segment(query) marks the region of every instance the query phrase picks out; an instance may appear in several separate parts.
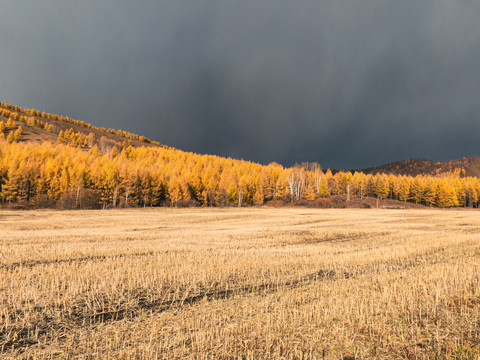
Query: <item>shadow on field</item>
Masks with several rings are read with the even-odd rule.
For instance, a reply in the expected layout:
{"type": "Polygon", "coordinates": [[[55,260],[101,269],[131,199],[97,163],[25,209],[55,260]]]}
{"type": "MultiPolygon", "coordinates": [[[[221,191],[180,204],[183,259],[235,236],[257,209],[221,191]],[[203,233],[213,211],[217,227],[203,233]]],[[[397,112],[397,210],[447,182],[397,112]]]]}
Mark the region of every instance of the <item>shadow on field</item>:
{"type": "MultiPolygon", "coordinates": [[[[139,300],[132,306],[125,306],[119,309],[92,314],[86,314],[81,311],[83,307],[79,306],[67,316],[60,319],[55,319],[44,317],[42,323],[31,324],[26,328],[19,328],[1,329],[0,334],[0,339],[6,339],[0,345],[0,353],[10,350],[25,348],[41,342],[58,339],[58,333],[65,332],[76,327],[80,327],[137,317],[143,311],[152,311],[159,313],[187,305],[193,305],[201,301],[206,301],[226,299],[251,293],[262,293],[263,295],[277,291],[282,288],[295,288],[312,281],[316,281],[336,278],[336,272],[332,270],[321,270],[298,279],[281,282],[273,282],[256,285],[252,285],[222,290],[207,290],[190,296],[188,289],[182,298],[166,300],[178,294],[178,290],[167,292],[163,298],[155,301],[148,301],[146,292],[137,292],[134,297],[139,300]]],[[[351,274],[344,273],[340,278],[349,278],[351,274]]],[[[42,312],[43,308],[36,308],[36,312],[42,312]]],[[[70,262],[80,260],[70,258],[70,262]]],[[[212,288],[220,284],[212,284],[212,288]]]]}
{"type": "Polygon", "coordinates": [[[0,269],[13,270],[22,267],[26,267],[31,268],[37,266],[56,264],[60,264],[63,263],[68,264],[88,262],[94,260],[100,260],[115,259],[129,257],[136,257],[151,256],[156,253],[153,251],[149,251],[147,252],[143,252],[127,254],[103,255],[95,255],[72,258],[64,259],[39,260],[35,260],[10,263],[11,264],[0,264],[0,269]]]}
{"type": "MultiPolygon", "coordinates": [[[[131,319],[139,316],[145,311],[159,313],[188,305],[193,305],[199,302],[226,299],[236,296],[241,296],[249,294],[264,295],[287,288],[292,289],[317,281],[335,281],[353,278],[367,274],[396,271],[429,264],[434,264],[447,261],[437,250],[430,253],[425,253],[412,259],[395,259],[391,261],[354,268],[352,272],[339,272],[332,269],[321,269],[315,272],[299,278],[276,281],[255,285],[248,285],[227,289],[219,289],[226,284],[212,284],[209,288],[191,293],[191,289],[180,289],[164,288],[164,297],[150,302],[146,289],[134,292],[130,291],[128,298],[136,299],[134,303],[125,303],[116,305],[117,309],[104,311],[91,314],[87,313],[85,304],[80,303],[66,310],[61,306],[57,307],[61,314],[64,309],[65,316],[58,318],[51,318],[46,315],[37,322],[28,324],[28,327],[20,328],[12,326],[0,329],[0,353],[22,349],[37,344],[56,339],[61,341],[59,334],[66,333],[75,328],[95,325],[103,323],[118,321],[127,318],[131,319]]],[[[45,308],[38,307],[34,309],[37,314],[45,313],[45,308]]],[[[101,303],[109,304],[109,299],[99,299],[101,303]]],[[[2,318],[4,323],[14,322],[15,318],[7,320],[2,318]]],[[[21,318],[24,314],[18,314],[14,317],[21,318]]]]}

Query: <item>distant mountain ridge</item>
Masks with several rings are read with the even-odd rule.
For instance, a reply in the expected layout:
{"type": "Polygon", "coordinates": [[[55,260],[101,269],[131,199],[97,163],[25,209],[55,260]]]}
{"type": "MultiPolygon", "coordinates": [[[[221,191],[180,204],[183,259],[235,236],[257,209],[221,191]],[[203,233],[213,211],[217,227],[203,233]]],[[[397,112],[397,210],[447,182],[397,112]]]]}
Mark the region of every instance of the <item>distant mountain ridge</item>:
{"type": "Polygon", "coordinates": [[[480,177],[480,157],[475,155],[454,160],[442,161],[434,161],[426,159],[410,159],[398,161],[373,167],[362,169],[361,171],[367,174],[384,173],[388,174],[417,176],[418,175],[437,175],[443,173],[451,173],[459,171],[462,176],[480,177]]]}

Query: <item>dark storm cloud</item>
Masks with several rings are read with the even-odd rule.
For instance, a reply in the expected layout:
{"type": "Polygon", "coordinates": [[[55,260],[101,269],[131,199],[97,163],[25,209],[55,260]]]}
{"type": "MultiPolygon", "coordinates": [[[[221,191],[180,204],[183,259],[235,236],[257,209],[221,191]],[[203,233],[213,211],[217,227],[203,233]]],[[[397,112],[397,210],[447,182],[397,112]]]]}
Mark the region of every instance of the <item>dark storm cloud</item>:
{"type": "Polygon", "coordinates": [[[282,0],[202,0],[198,1],[168,0],[87,0],[77,1],[53,0],[37,1],[0,1],[0,98],[11,103],[68,115],[102,126],[130,130],[181,149],[243,158],[267,163],[275,160],[287,165],[299,161],[317,161],[325,166],[358,168],[410,157],[424,157],[439,160],[477,154],[480,125],[480,41],[479,2],[463,0],[390,0],[333,1],[329,0],[290,1],[282,0]]]}

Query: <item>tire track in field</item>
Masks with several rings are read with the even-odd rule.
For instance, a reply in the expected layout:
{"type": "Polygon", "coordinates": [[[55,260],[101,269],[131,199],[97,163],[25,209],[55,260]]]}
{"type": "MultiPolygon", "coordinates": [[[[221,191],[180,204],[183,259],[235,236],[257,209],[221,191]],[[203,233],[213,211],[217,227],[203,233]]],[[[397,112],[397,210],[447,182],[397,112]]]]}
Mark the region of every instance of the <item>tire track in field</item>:
{"type": "Polygon", "coordinates": [[[0,264],[0,270],[13,270],[22,267],[32,268],[36,266],[48,265],[55,264],[65,264],[84,263],[89,261],[115,259],[120,258],[133,257],[141,257],[152,256],[157,253],[153,251],[149,251],[145,252],[142,252],[126,254],[102,255],[96,255],[82,256],[73,258],[61,259],[30,260],[18,262],[14,262],[9,264],[0,264]]]}
{"type": "MultiPolygon", "coordinates": [[[[354,279],[360,276],[405,270],[424,265],[432,265],[440,263],[444,263],[456,258],[464,257],[465,253],[445,256],[446,249],[442,248],[417,255],[412,258],[396,259],[385,262],[378,262],[354,268],[350,271],[337,271],[333,269],[321,269],[297,279],[286,279],[282,281],[273,281],[255,285],[249,284],[240,287],[230,288],[223,288],[226,284],[212,284],[209,288],[193,293],[188,288],[180,291],[166,288],[163,298],[148,302],[148,296],[146,290],[137,292],[133,295],[139,300],[134,304],[124,304],[119,308],[96,313],[86,314],[82,305],[73,306],[73,310],[69,315],[54,319],[47,316],[40,322],[30,324],[26,327],[21,328],[13,326],[8,328],[0,329],[0,354],[17,350],[24,351],[27,347],[53,340],[59,340],[56,334],[68,332],[77,327],[94,326],[104,323],[136,318],[146,311],[160,313],[205,301],[228,299],[234,296],[245,296],[252,293],[263,296],[284,289],[294,289],[318,281],[335,281],[347,279],[354,279]]],[[[43,308],[35,309],[41,312],[43,308]]]]}

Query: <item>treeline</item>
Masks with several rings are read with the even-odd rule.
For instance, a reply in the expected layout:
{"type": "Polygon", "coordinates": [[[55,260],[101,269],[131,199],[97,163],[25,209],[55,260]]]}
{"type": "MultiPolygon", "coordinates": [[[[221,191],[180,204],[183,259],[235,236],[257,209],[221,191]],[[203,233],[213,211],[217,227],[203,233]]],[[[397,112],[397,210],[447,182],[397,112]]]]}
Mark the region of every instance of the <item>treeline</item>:
{"type": "Polygon", "coordinates": [[[399,176],[382,174],[368,175],[358,172],[325,172],[317,166],[285,168],[275,163],[266,166],[247,161],[190,153],[170,148],[138,147],[114,147],[102,152],[97,144],[88,150],[82,150],[70,144],[73,133],[67,133],[70,142],[64,145],[65,134],[55,143],[8,142],[6,138],[0,138],[0,204],[7,206],[79,208],[101,208],[155,206],[232,206],[259,205],[273,200],[288,203],[294,201],[313,201],[333,195],[345,195],[347,200],[352,197],[375,197],[379,199],[394,199],[432,206],[443,207],[467,206],[478,207],[480,192],[479,178],[463,177],[457,172],[434,177],[426,176],[399,176]]]}

